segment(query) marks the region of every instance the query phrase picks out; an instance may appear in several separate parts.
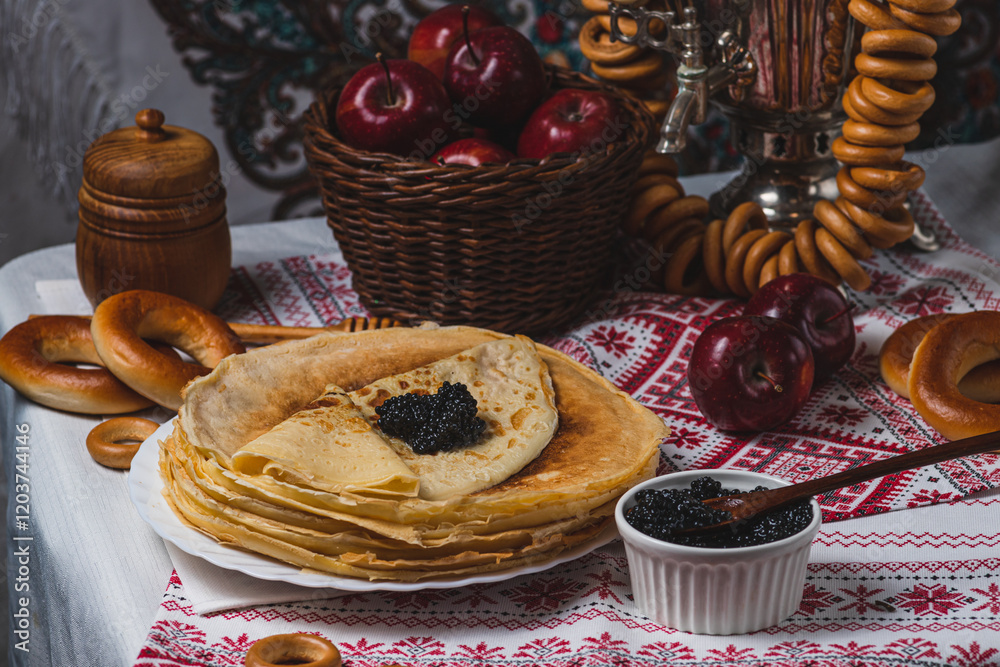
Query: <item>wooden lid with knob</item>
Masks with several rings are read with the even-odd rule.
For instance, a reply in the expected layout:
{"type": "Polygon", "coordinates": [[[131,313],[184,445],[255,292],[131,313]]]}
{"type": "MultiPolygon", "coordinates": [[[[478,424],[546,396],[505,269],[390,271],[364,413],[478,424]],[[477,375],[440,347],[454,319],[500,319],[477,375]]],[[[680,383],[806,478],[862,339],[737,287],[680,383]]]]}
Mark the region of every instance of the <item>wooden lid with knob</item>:
{"type": "Polygon", "coordinates": [[[136,126],[121,128],[105,134],[93,142],[85,155],[83,169],[84,183],[93,191],[133,199],[172,199],[193,197],[203,191],[219,178],[219,156],[214,146],[206,137],[192,130],[164,124],[164,113],[155,109],[144,109],[135,114],[136,126]]]}
{"type": "Polygon", "coordinates": [[[92,143],[84,158],[84,179],[77,196],[79,201],[76,252],[78,274],[85,294],[94,306],[108,296],[126,289],[145,289],[171,294],[211,309],[222,296],[230,274],[231,243],[226,215],[225,178],[220,174],[218,152],[209,140],[193,130],[164,124],[164,113],[155,109],[144,109],[136,114],[136,125],[108,132],[92,143]]]}

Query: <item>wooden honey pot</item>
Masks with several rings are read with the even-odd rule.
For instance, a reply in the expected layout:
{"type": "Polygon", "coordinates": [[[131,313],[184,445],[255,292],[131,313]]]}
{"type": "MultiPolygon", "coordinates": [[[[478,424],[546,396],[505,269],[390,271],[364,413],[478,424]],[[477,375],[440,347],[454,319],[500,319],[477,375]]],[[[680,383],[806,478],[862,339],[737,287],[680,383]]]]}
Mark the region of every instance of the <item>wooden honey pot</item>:
{"type": "Polygon", "coordinates": [[[143,109],[136,114],[136,126],[118,129],[101,136],[90,146],[84,158],[83,183],[79,191],[79,223],[76,239],[77,270],[83,290],[94,307],[110,295],[130,289],[147,289],[175,295],[209,309],[217,304],[226,288],[231,262],[231,242],[225,207],[226,194],[220,174],[218,153],[210,141],[199,133],[183,128],[164,124],[164,113],[154,109],[143,109]]]}

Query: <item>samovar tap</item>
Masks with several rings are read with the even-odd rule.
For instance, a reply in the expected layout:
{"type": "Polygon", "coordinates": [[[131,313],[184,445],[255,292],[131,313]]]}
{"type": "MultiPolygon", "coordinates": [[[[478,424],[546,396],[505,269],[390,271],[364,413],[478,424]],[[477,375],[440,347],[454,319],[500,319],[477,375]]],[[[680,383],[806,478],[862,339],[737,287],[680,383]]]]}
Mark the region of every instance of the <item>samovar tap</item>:
{"type": "Polygon", "coordinates": [[[670,53],[678,59],[676,74],[678,86],[677,92],[661,128],[661,137],[656,150],[661,153],[679,153],[685,148],[687,128],[691,125],[704,123],[707,117],[710,98],[724,88],[730,87],[730,94],[740,95],[742,90],[753,82],[756,67],[748,51],[739,44],[735,35],[728,30],[722,33],[716,41],[719,61],[709,66],[705,62],[705,54],[702,45],[702,30],[695,7],[684,8],[684,23],[676,24],[674,12],[649,11],[642,8],[623,7],[616,3],[610,3],[611,39],[643,47],[649,47],[670,53]],[[625,16],[635,21],[637,28],[633,35],[625,35],[619,28],[619,16],[625,16]],[[666,27],[666,38],[656,39],[650,29],[652,21],[662,22],[666,27]]]}

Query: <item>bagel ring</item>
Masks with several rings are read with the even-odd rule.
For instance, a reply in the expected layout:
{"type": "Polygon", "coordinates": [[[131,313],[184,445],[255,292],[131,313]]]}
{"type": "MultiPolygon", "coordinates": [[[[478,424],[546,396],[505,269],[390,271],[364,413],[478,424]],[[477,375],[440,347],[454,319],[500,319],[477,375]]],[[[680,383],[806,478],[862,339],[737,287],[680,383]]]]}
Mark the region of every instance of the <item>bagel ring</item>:
{"type": "Polygon", "coordinates": [[[792,236],[785,231],[773,231],[756,240],[748,251],[742,263],[742,277],[745,288],[751,295],[757,292],[760,286],[760,275],[764,265],[772,255],[776,254],[787,242],[792,240],[792,236]]]}
{"type": "Polygon", "coordinates": [[[930,58],[919,60],[904,58],[892,58],[881,56],[875,56],[865,53],[859,53],[855,60],[855,67],[859,73],[868,77],[894,79],[910,81],[920,81],[933,78],[937,72],[936,62],[930,58]]]}
{"type": "Polygon", "coordinates": [[[225,322],[207,310],[174,296],[145,290],[132,290],[110,296],[97,306],[91,324],[91,333],[98,353],[108,369],[135,391],[163,406],[175,410],[181,406],[181,390],[190,380],[207,373],[228,355],[246,351],[243,344],[225,322]],[[193,357],[202,366],[171,358],[155,350],[143,338],[163,341],[193,357]]]}
{"type": "Polygon", "coordinates": [[[641,55],[641,48],[635,45],[630,45],[620,41],[612,42],[609,35],[603,28],[596,17],[591,17],[581,28],[578,39],[581,52],[588,60],[598,61],[605,65],[620,65],[635,59],[641,55]]]}
{"type": "Polygon", "coordinates": [[[873,209],[862,209],[843,197],[839,197],[834,204],[849,216],[865,233],[870,244],[875,247],[888,247],[904,241],[912,236],[915,223],[909,211],[902,205],[887,209],[881,207],[873,209]]]}
{"type": "Polygon", "coordinates": [[[679,244],[674,252],[668,265],[664,277],[664,286],[671,293],[694,296],[706,294],[711,286],[706,273],[698,270],[698,264],[701,260],[702,234],[687,237],[679,244]]]}
{"type": "Polygon", "coordinates": [[[675,179],[679,176],[679,167],[674,159],[671,156],[655,153],[645,155],[640,166],[636,176],[641,177],[652,173],[661,174],[665,174],[675,179]]]}
{"type": "Polygon", "coordinates": [[[739,238],[726,253],[725,279],[730,292],[744,299],[751,297],[751,291],[747,289],[743,277],[743,268],[752,246],[759,240],[770,233],[764,229],[752,229],[739,238]]]}
{"type": "Polygon", "coordinates": [[[642,234],[648,218],[653,212],[681,198],[680,192],[670,184],[663,184],[654,186],[644,190],[632,198],[631,205],[626,215],[623,230],[632,237],[642,234]]]}
{"type": "MultiPolygon", "coordinates": [[[[895,192],[869,189],[862,186],[852,178],[850,168],[845,166],[839,170],[836,179],[841,196],[846,200],[864,209],[877,210],[878,207],[893,208],[902,204],[906,201],[909,191],[901,190],[895,192]]],[[[820,218],[819,206],[813,215],[820,218]]],[[[853,221],[849,220],[853,228],[853,221]]]]}
{"type": "Polygon", "coordinates": [[[796,249],[796,242],[793,240],[787,242],[781,249],[778,256],[779,260],[778,264],[779,274],[782,276],[800,272],[801,268],[798,261],[798,255],[796,249]]]}
{"type": "Polygon", "coordinates": [[[341,667],[342,661],[339,650],[332,642],[320,636],[303,633],[270,635],[256,641],[247,652],[244,663],[246,667],[274,667],[278,665],[298,665],[302,667],[341,667]]]}
{"type": "Polygon", "coordinates": [[[871,77],[859,76],[862,94],[868,101],[885,111],[899,115],[924,113],[930,108],[936,98],[935,90],[929,83],[925,81],[911,92],[906,92],[894,89],[871,77]]]}
{"type": "MultiPolygon", "coordinates": [[[[908,380],[910,367],[915,350],[928,332],[936,326],[955,317],[953,313],[941,313],[914,318],[896,329],[884,342],[879,352],[879,370],[884,381],[894,392],[904,398],[909,398],[908,380]]],[[[974,400],[987,403],[1000,403],[1000,384],[996,381],[1000,376],[1000,362],[989,362],[973,369],[961,379],[958,385],[960,392],[965,396],[974,400]]]]}
{"type": "Polygon", "coordinates": [[[669,255],[674,253],[677,246],[693,236],[700,236],[704,234],[705,227],[699,218],[684,218],[655,235],[649,235],[651,245],[658,251],[669,255]]]}
{"type": "MultiPolygon", "coordinates": [[[[814,215],[817,221],[833,235],[842,246],[856,259],[867,259],[872,256],[873,250],[858,229],[846,215],[832,203],[827,200],[819,200],[814,208],[814,215]]],[[[838,173],[838,185],[840,177],[838,173]]]]}
{"type": "Polygon", "coordinates": [[[107,467],[119,469],[130,469],[131,462],[142,442],[151,436],[160,425],[153,421],[136,417],[118,417],[101,422],[90,431],[86,439],[87,450],[95,461],[107,467]],[[126,440],[135,440],[135,443],[125,443],[126,440]]]}
{"type": "Polygon", "coordinates": [[[867,77],[857,76],[848,84],[847,93],[842,100],[845,112],[856,121],[861,122],[893,126],[908,125],[919,121],[924,111],[919,111],[904,113],[898,113],[884,109],[867,98],[862,87],[862,80],[867,77]]]}
{"type": "MultiPolygon", "coordinates": [[[[781,275],[779,268],[779,254],[774,254],[764,264],[761,269],[759,276],[758,289],[781,275]]],[[[794,243],[790,241],[789,243],[794,243]]]]}
{"type": "Polygon", "coordinates": [[[645,234],[651,239],[658,237],[665,231],[681,222],[693,218],[703,228],[700,221],[709,213],[709,204],[705,198],[696,196],[685,196],[670,202],[652,214],[646,226],[645,234]]]}
{"type": "Polygon", "coordinates": [[[909,143],[919,136],[920,128],[919,123],[913,123],[909,125],[893,126],[887,126],[868,123],[859,123],[851,118],[843,122],[842,133],[845,139],[853,143],[860,144],[865,146],[888,147],[909,143]]]}
{"type": "Polygon", "coordinates": [[[907,386],[911,401],[922,418],[946,438],[953,440],[1000,430],[1000,406],[973,400],[963,395],[958,388],[959,381],[971,370],[985,363],[1000,359],[1000,312],[978,311],[951,318],[930,329],[916,348],[910,368],[907,386]]]}
{"type": "Polygon", "coordinates": [[[894,4],[905,10],[912,12],[926,14],[934,14],[950,10],[956,4],[956,0],[893,0],[894,4]]]}
{"type": "Polygon", "coordinates": [[[768,230],[769,224],[766,215],[761,207],[754,202],[744,202],[733,209],[727,218],[723,227],[722,243],[723,251],[727,256],[735,241],[747,230],[768,230]]]}
{"type": "Polygon", "coordinates": [[[958,30],[961,26],[962,21],[961,14],[953,7],[945,11],[933,13],[922,13],[910,11],[894,3],[889,3],[889,9],[894,18],[906,24],[909,28],[938,37],[949,36],[958,30]]]}
{"type": "Polygon", "coordinates": [[[716,219],[707,225],[703,242],[702,253],[702,262],[712,287],[720,293],[725,293],[728,289],[725,279],[725,254],[723,248],[723,230],[724,222],[720,219],[716,219]]]}
{"type": "Polygon", "coordinates": [[[815,233],[815,242],[819,251],[842,279],[853,289],[859,291],[867,290],[871,283],[870,277],[867,272],[850,253],[825,227],[819,227],[815,233]]]}
{"type": "Polygon", "coordinates": [[[864,25],[874,30],[901,29],[907,28],[906,24],[892,15],[890,11],[879,4],[865,0],[850,0],[848,10],[852,17],[864,25]]]}
{"type": "Polygon", "coordinates": [[[862,49],[864,53],[877,56],[882,54],[903,52],[924,58],[931,58],[937,51],[937,43],[934,38],[921,32],[905,29],[897,29],[893,30],[879,30],[867,32],[862,36],[862,49]]]}
{"type": "Polygon", "coordinates": [[[920,187],[924,180],[925,174],[923,169],[917,165],[905,161],[893,166],[882,168],[860,167],[850,168],[850,177],[862,187],[874,190],[894,193],[901,192],[907,193],[920,187]]]}
{"type": "Polygon", "coordinates": [[[806,271],[826,281],[835,286],[839,284],[839,276],[822,255],[816,244],[813,220],[806,219],[800,222],[795,230],[794,237],[799,259],[806,271]]]}
{"type": "Polygon", "coordinates": [[[136,411],[151,406],[152,402],[131,389],[106,368],[77,368],[65,362],[83,363],[104,366],[92,340],[89,320],[83,317],[65,316],[42,316],[30,319],[12,328],[0,341],[0,378],[27,398],[51,408],[86,414],[116,414],[136,411]]]}
{"type": "Polygon", "coordinates": [[[663,68],[663,60],[657,52],[652,52],[640,58],[617,65],[611,64],[600,64],[596,62],[591,62],[591,68],[594,74],[606,80],[618,83],[631,81],[655,74],[663,68]]]}
{"type": "Polygon", "coordinates": [[[905,152],[904,145],[888,146],[869,146],[850,143],[842,136],[835,139],[831,145],[831,150],[835,158],[846,165],[853,166],[876,167],[884,165],[897,163],[903,159],[905,152]]]}
{"type": "Polygon", "coordinates": [[[684,188],[676,178],[664,173],[651,172],[640,177],[632,188],[633,198],[643,191],[661,184],[669,185],[679,193],[679,197],[685,196],[684,188]]]}

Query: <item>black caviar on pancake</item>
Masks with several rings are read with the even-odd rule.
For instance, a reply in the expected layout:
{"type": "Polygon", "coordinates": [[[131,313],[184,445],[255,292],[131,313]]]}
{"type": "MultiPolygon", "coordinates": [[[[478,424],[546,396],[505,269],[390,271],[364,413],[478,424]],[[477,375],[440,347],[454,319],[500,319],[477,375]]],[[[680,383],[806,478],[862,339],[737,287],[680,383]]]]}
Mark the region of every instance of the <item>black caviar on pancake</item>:
{"type": "MultiPolygon", "coordinates": [[[[702,534],[675,534],[678,530],[710,525],[730,518],[730,512],[713,509],[702,503],[703,500],[741,493],[743,491],[722,489],[720,481],[706,476],[694,480],[688,489],[641,490],[635,496],[636,504],[624,512],[626,521],[640,532],[660,540],[687,546],[715,548],[731,548],[751,546],[777,541],[798,533],[809,525],[813,518],[810,503],[806,501],[737,523],[733,528],[702,534]]],[[[752,491],[765,489],[760,485],[752,491]]]]}
{"type": "Polygon", "coordinates": [[[431,454],[463,448],[474,444],[484,432],[486,425],[485,421],[477,416],[478,408],[477,401],[469,392],[465,384],[444,382],[435,395],[410,393],[392,397],[376,408],[379,428],[387,435],[400,438],[419,454],[431,454]]]}

